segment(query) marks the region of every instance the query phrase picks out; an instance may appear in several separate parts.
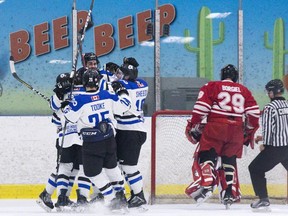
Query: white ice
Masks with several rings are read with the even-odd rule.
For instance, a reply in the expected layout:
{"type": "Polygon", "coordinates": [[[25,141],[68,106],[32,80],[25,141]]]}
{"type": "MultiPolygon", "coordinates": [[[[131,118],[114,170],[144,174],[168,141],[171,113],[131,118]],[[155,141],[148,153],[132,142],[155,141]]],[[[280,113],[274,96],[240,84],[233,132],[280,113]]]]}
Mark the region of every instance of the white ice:
{"type": "MultiPolygon", "coordinates": [[[[149,210],[147,212],[141,213],[133,211],[126,214],[126,215],[137,216],[135,215],[144,216],[253,216],[262,216],[266,215],[273,216],[288,216],[288,205],[271,204],[271,212],[252,212],[248,204],[233,204],[229,210],[225,210],[224,206],[220,204],[209,203],[198,206],[195,204],[162,204],[148,205],[149,210]]],[[[104,208],[97,208],[91,209],[87,212],[83,213],[60,213],[55,211],[55,210],[50,213],[46,212],[36,204],[35,200],[30,199],[24,200],[13,200],[15,199],[8,200],[0,199],[0,216],[29,216],[38,215],[42,216],[61,215],[59,216],[78,215],[84,216],[97,215],[99,216],[104,215],[114,215],[102,209],[104,208]]]]}

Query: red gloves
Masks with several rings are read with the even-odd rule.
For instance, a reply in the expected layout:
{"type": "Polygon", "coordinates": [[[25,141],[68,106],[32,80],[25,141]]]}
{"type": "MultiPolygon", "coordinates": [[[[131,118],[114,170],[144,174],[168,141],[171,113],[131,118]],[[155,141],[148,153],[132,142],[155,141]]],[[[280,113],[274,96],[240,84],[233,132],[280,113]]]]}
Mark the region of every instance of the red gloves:
{"type": "Polygon", "coordinates": [[[185,134],[188,140],[193,144],[197,144],[200,140],[202,133],[203,130],[205,126],[206,125],[201,123],[197,124],[192,125],[191,120],[187,120],[187,124],[185,132],[185,134]]]}

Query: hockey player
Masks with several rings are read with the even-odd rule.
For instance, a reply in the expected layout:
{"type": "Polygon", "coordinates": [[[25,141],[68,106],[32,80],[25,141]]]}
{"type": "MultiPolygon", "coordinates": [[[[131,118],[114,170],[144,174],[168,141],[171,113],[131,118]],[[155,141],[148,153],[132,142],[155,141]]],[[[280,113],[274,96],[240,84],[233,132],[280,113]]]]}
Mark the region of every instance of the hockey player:
{"type": "Polygon", "coordinates": [[[194,144],[199,143],[199,149],[194,162],[192,169],[194,176],[194,182],[187,187],[185,192],[199,203],[203,202],[211,196],[219,180],[222,187],[220,194],[224,205],[228,206],[239,199],[239,184],[237,175],[236,158],[241,158],[242,155],[243,143],[253,145],[253,140],[254,134],[260,124],[258,122],[260,114],[259,107],[251,93],[246,87],[238,83],[238,70],[230,64],[221,69],[221,81],[213,81],[209,82],[199,89],[200,91],[192,113],[192,117],[187,124],[185,133],[188,140],[194,144]],[[217,157],[221,157],[223,171],[218,180],[217,177],[219,173],[216,170],[217,157]],[[246,116],[245,133],[247,134],[244,141],[243,124],[243,117],[246,116]],[[204,128],[201,123],[204,118],[207,122],[204,128]]]}
{"type": "Polygon", "coordinates": [[[69,122],[77,123],[78,131],[81,135],[83,140],[83,160],[84,172],[100,191],[109,205],[112,211],[119,210],[126,207],[127,203],[124,191],[124,180],[117,165],[115,133],[115,123],[114,115],[121,115],[125,112],[130,109],[131,105],[130,98],[126,89],[121,86],[114,89],[116,94],[110,92],[105,90],[99,90],[99,83],[101,76],[96,69],[88,69],[83,76],[83,85],[86,90],[86,94],[75,96],[71,102],[62,103],[63,111],[66,118],[69,122]]]}
{"type": "Polygon", "coordinates": [[[85,176],[83,172],[82,161],[82,141],[79,136],[77,130],[77,125],[72,123],[66,122],[60,109],[61,107],[61,103],[70,96],[78,95],[84,93],[82,85],[82,76],[83,70],[78,70],[75,75],[74,82],[73,91],[63,92],[59,90],[59,85],[69,85],[70,81],[70,73],[60,74],[57,78],[57,84],[54,90],[55,94],[51,98],[51,107],[57,114],[60,117],[63,130],[59,137],[60,148],[61,152],[61,157],[59,166],[58,170],[57,185],[57,191],[58,199],[55,205],[56,208],[61,211],[68,206],[69,208],[71,204],[68,198],[70,194],[73,185],[69,180],[72,174],[74,181],[77,174],[78,174],[78,178],[77,201],[77,205],[72,207],[82,207],[88,204],[87,199],[90,193],[90,180],[85,176]],[[80,171],[79,175],[78,173],[79,169],[80,171]]]}
{"type": "MultiPolygon", "coordinates": [[[[51,196],[54,192],[57,186],[56,180],[57,178],[56,174],[58,169],[56,166],[56,172],[50,175],[45,188],[41,194],[40,193],[39,198],[36,202],[43,208],[48,212],[50,212],[54,207],[54,205],[51,199],[51,196]]],[[[69,92],[71,88],[71,84],[69,80],[69,73],[63,73],[59,75],[58,75],[56,79],[56,85],[54,90],[53,91],[57,92],[58,96],[54,96],[61,98],[62,101],[63,99],[65,94],[69,92]]],[[[57,129],[56,147],[57,151],[57,163],[58,161],[60,145],[59,142],[59,137],[62,136],[62,128],[61,121],[58,115],[57,114],[57,110],[54,109],[55,112],[53,112],[52,119],[52,123],[56,125],[57,129]]],[[[73,171],[69,177],[69,183],[68,190],[71,191],[74,182],[75,176],[75,171],[73,171]]],[[[69,196],[69,192],[67,195],[67,202],[72,205],[72,201],[68,198],[69,196]]],[[[50,105],[52,108],[53,104],[53,97],[52,97],[50,102],[52,103],[50,105]]]]}
{"type": "Polygon", "coordinates": [[[102,75],[102,77],[99,82],[99,89],[102,90],[108,90],[112,92],[113,92],[113,90],[110,84],[111,80],[114,80],[113,75],[111,72],[105,70],[101,70],[100,67],[100,62],[98,58],[95,53],[91,52],[87,53],[85,53],[83,59],[84,57],[84,61],[85,65],[84,68],[89,69],[95,69],[99,72],[98,73],[102,75]]]}
{"type": "Polygon", "coordinates": [[[141,148],[145,141],[147,136],[144,124],[144,119],[143,106],[148,93],[148,83],[142,79],[137,78],[138,76],[138,71],[137,66],[139,65],[135,58],[131,57],[129,58],[124,58],[122,66],[117,70],[116,75],[118,77],[118,81],[111,82],[114,89],[122,85],[127,89],[132,101],[130,111],[125,112],[123,116],[118,115],[114,116],[117,120],[117,131],[116,136],[118,161],[123,172],[127,183],[131,191],[131,196],[128,202],[128,208],[137,208],[146,204],[146,201],[143,190],[143,178],[138,168],[138,162],[141,148]]]}
{"type": "Polygon", "coordinates": [[[270,210],[269,208],[270,202],[268,196],[267,185],[265,177],[265,173],[269,171],[280,163],[281,163],[288,172],[288,142],[287,144],[288,136],[288,104],[287,100],[283,97],[284,89],[283,83],[280,79],[275,79],[268,82],[265,87],[268,96],[271,102],[267,104],[264,108],[261,118],[262,118],[261,125],[262,123],[262,136],[257,137],[255,141],[258,143],[259,141],[263,141],[263,144],[260,145],[260,153],[256,157],[250,164],[248,168],[250,173],[252,183],[255,194],[259,199],[251,204],[251,208],[257,211],[270,210]]]}

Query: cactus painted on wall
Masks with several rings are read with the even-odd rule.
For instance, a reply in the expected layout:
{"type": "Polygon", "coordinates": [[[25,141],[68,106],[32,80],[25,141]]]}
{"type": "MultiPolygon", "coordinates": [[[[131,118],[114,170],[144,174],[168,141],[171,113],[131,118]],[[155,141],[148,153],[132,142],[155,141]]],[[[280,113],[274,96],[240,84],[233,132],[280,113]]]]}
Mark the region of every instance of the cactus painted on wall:
{"type": "Polygon", "coordinates": [[[264,32],[264,46],[268,49],[274,50],[273,51],[273,79],[282,79],[285,72],[285,56],[288,52],[288,50],[285,50],[285,39],[284,22],[282,18],[278,18],[274,23],[273,44],[269,44],[269,39],[268,32],[264,32]]]}
{"type": "MultiPolygon", "coordinates": [[[[184,45],[186,49],[190,52],[196,53],[198,58],[197,61],[197,76],[202,78],[206,78],[210,80],[214,80],[214,75],[213,70],[214,72],[213,57],[213,45],[218,45],[224,41],[224,35],[225,27],[223,22],[219,22],[219,37],[217,40],[213,40],[213,29],[212,20],[206,17],[211,13],[209,8],[204,6],[200,10],[198,22],[198,47],[192,47],[188,41],[184,45]]],[[[184,37],[190,37],[190,32],[188,29],[184,29],[184,37]]]]}

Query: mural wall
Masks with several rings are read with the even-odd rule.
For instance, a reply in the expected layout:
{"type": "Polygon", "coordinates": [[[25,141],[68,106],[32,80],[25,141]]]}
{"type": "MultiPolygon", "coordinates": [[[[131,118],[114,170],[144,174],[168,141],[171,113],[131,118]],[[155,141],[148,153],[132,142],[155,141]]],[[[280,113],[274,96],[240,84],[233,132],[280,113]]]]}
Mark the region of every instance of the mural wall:
{"type": "MultiPolygon", "coordinates": [[[[15,0],[0,0],[0,20],[1,24],[0,43],[0,115],[51,115],[47,102],[17,81],[12,77],[9,67],[9,58],[12,53],[16,61],[15,67],[19,76],[28,83],[45,95],[51,96],[57,74],[64,72],[70,72],[72,68],[72,9],[73,0],[26,0],[23,8],[23,1],[15,0]]],[[[164,36],[161,27],[161,77],[174,83],[175,89],[180,85],[182,89],[197,87],[198,79],[211,80],[218,80],[220,69],[228,63],[238,65],[238,17],[239,1],[223,0],[158,0],[162,27],[167,23],[170,27],[170,36],[164,36]],[[191,79],[191,84],[182,84],[181,79],[191,79]]],[[[139,76],[152,80],[151,87],[153,89],[154,65],[154,41],[152,35],[147,35],[146,28],[147,24],[154,21],[155,1],[132,0],[97,0],[92,11],[94,26],[86,32],[83,47],[83,52],[96,52],[102,65],[110,61],[121,64],[123,57],[135,57],[139,62],[139,76]]],[[[264,0],[260,5],[258,0],[241,0],[244,20],[244,66],[243,83],[250,88],[261,106],[268,102],[264,92],[264,86],[271,78],[281,78],[288,71],[287,66],[288,40],[287,36],[288,10],[286,0],[264,0]]],[[[76,0],[76,7],[78,14],[78,28],[80,29],[86,17],[91,1],[87,0],[76,0]]],[[[151,94],[149,104],[154,102],[151,94]]]]}

